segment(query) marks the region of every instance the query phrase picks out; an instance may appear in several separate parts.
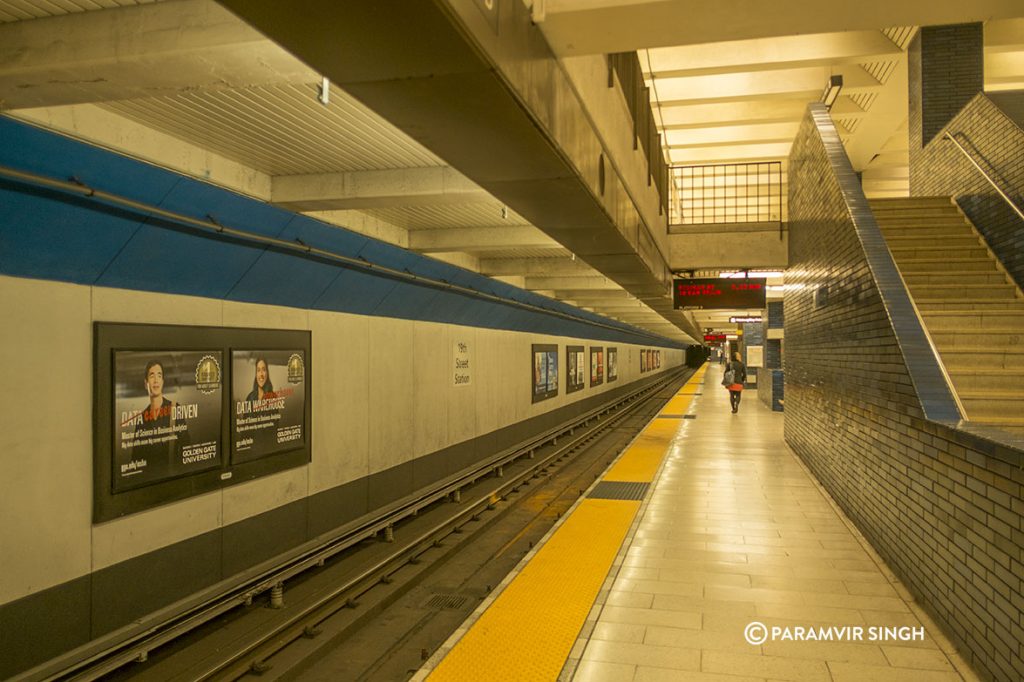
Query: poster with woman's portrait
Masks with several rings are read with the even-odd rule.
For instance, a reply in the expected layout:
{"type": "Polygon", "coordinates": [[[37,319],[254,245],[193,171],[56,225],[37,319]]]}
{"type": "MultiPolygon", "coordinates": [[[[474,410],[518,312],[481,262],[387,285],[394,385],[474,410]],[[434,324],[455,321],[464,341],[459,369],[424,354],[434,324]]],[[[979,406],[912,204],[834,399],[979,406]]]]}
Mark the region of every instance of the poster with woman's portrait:
{"type": "Polygon", "coordinates": [[[604,380],[604,349],[599,347],[591,347],[590,352],[591,366],[590,385],[594,386],[602,384],[604,380]]]}
{"type": "Polygon", "coordinates": [[[532,402],[537,402],[558,395],[558,345],[534,344],[531,348],[531,385],[532,402]]]}
{"type": "Polygon", "coordinates": [[[606,360],[607,368],[607,380],[609,383],[617,379],[617,348],[613,347],[607,348],[607,356],[606,360]]]}
{"type": "Polygon", "coordinates": [[[306,386],[305,353],[301,350],[232,350],[232,463],[243,462],[303,447],[307,437],[305,419],[306,386]]]}
{"type": "Polygon", "coordinates": [[[114,386],[113,471],[113,491],[121,491],[221,466],[221,440],[222,391],[221,351],[169,351],[115,351],[113,355],[114,386]]]}
{"type": "Polygon", "coordinates": [[[585,366],[583,346],[568,346],[566,350],[567,364],[567,370],[566,374],[567,378],[566,387],[567,393],[575,392],[584,388],[585,366]]]}

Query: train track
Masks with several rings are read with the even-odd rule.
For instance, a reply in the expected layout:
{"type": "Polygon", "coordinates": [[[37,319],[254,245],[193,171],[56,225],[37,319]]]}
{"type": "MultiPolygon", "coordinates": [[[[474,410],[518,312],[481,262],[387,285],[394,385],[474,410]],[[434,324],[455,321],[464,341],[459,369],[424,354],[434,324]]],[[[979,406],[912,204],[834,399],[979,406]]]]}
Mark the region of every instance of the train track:
{"type": "Polygon", "coordinates": [[[323,556],[309,569],[288,574],[286,569],[262,583],[273,588],[229,596],[235,605],[171,640],[147,647],[145,657],[126,650],[117,665],[108,658],[62,679],[206,680],[271,679],[401,679],[414,672],[419,662],[434,651],[559,517],[592,483],[640,429],[675,392],[690,372],[679,372],[616,405],[589,414],[579,422],[470,479],[417,508],[403,518],[351,539],[344,549],[323,556]]]}

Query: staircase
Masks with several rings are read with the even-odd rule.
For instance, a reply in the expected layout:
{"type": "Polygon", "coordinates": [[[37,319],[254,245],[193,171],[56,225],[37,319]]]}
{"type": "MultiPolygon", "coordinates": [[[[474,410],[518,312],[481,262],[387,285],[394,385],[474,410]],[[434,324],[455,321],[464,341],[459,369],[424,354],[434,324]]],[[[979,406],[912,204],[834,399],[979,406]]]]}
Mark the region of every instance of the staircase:
{"type": "Polygon", "coordinates": [[[1024,297],[990,252],[973,226],[948,197],[920,197],[905,199],[880,199],[869,202],[896,263],[951,379],[968,419],[973,422],[998,425],[1017,433],[1024,432],[1024,297]]]}

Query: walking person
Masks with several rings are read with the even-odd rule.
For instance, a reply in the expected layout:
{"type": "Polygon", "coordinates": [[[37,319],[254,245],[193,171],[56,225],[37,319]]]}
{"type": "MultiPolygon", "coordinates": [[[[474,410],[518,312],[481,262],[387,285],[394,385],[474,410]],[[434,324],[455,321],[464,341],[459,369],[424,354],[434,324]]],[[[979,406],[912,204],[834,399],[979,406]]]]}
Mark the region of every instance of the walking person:
{"type": "Polygon", "coordinates": [[[733,413],[738,413],[738,408],[741,400],[743,385],[746,379],[746,369],[739,352],[734,352],[732,362],[728,363],[723,378],[722,385],[726,387],[730,394],[730,401],[733,413]]]}

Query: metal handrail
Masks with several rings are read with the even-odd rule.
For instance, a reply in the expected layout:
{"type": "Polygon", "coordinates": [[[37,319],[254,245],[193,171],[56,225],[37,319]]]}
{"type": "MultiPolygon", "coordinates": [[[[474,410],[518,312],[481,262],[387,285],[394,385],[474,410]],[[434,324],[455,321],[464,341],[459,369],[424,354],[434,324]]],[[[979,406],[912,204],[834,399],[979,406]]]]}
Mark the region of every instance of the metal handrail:
{"type": "Polygon", "coordinates": [[[982,175],[997,192],[1009,205],[1016,214],[1024,221],[1024,212],[1017,205],[998,185],[995,181],[975,160],[969,151],[955,139],[953,135],[947,131],[944,134],[944,138],[949,139],[964,155],[968,160],[982,175]]]}
{"type": "Polygon", "coordinates": [[[643,330],[610,324],[539,305],[500,296],[476,289],[371,262],[359,257],[351,257],[332,251],[307,245],[300,240],[290,241],[224,225],[209,216],[204,221],[92,187],[80,182],[59,179],[0,165],[0,179],[49,189],[109,204],[199,230],[209,235],[233,238],[282,250],[301,257],[316,259],[420,286],[448,291],[462,295],[616,332],[638,336],[660,343],[663,339],[643,330]]]}

